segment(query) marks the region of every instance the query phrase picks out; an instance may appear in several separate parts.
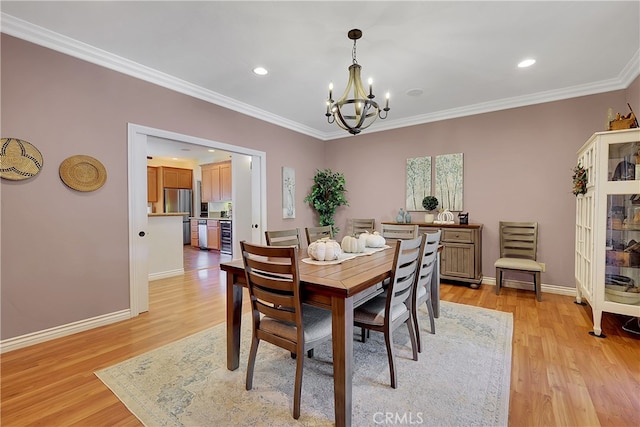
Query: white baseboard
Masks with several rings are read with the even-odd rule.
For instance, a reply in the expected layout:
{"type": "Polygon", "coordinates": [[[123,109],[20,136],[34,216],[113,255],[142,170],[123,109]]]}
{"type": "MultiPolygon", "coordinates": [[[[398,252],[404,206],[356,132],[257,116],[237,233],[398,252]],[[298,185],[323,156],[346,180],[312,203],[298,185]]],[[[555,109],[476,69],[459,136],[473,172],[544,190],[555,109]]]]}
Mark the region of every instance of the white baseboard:
{"type": "Polygon", "coordinates": [[[44,330],[0,341],[0,354],[10,351],[15,350],[43,342],[66,336],[131,318],[130,309],[120,311],[99,316],[44,330]]]}
{"type": "Polygon", "coordinates": [[[162,272],[149,274],[148,276],[148,280],[151,281],[157,280],[165,278],[183,275],[185,273],[184,268],[179,269],[171,270],[170,270],[162,272]]]}
{"type": "MultiPolygon", "coordinates": [[[[575,286],[569,287],[554,285],[544,284],[544,282],[541,286],[541,292],[552,293],[562,295],[576,297],[576,291],[575,286]]],[[[505,287],[526,290],[532,290],[532,283],[530,282],[514,280],[507,280],[503,279],[503,283],[502,287],[505,287]]],[[[485,284],[495,286],[496,284],[496,279],[491,277],[483,277],[482,284],[485,284]]]]}

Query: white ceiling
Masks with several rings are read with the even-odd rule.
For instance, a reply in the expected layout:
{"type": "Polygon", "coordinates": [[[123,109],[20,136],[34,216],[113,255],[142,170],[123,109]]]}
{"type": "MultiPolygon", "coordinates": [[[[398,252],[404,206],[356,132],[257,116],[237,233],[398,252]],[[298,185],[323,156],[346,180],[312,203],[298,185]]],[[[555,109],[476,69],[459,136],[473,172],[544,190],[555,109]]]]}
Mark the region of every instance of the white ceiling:
{"type": "Polygon", "coordinates": [[[64,52],[324,140],[347,136],[346,132],[328,124],[324,115],[329,81],[335,84],[334,94],[340,95],[346,85],[353,44],[347,37],[348,29],[359,28],[364,32],[356,47],[363,79],[374,78],[374,93],[382,100],[385,91],[392,93],[388,120],[379,120],[364,133],[625,88],[640,74],[640,1],[557,1],[553,2],[491,1],[413,1],[297,2],[275,1],[215,1],[23,2],[1,1],[2,32],[64,52]],[[538,63],[527,69],[517,69],[516,64],[526,57],[534,57],[538,63]],[[260,64],[271,72],[263,77],[254,75],[251,70],[260,64]],[[424,90],[421,96],[406,95],[412,89],[424,90]]]}

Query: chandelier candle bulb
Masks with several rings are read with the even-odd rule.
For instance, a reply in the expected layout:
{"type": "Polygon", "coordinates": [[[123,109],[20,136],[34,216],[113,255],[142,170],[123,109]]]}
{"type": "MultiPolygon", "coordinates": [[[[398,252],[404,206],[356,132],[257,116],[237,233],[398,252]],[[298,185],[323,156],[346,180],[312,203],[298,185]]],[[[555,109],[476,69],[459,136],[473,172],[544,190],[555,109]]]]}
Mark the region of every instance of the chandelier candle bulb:
{"type": "Polygon", "coordinates": [[[370,78],[368,79],[369,89],[369,98],[373,98],[374,96],[372,92],[372,85],[373,81],[372,78],[370,78]]]}
{"type": "Polygon", "coordinates": [[[385,111],[389,110],[389,104],[390,94],[391,93],[387,92],[385,97],[386,99],[385,107],[385,111]]]}

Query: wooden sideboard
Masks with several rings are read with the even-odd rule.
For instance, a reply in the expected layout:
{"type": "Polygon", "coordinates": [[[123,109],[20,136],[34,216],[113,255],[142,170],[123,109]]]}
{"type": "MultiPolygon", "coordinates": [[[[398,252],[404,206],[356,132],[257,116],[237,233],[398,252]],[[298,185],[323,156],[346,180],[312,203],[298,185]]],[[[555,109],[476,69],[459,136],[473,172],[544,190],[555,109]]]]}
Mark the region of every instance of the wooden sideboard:
{"type": "MultiPolygon", "coordinates": [[[[482,269],[482,224],[470,224],[466,225],[456,224],[442,224],[411,222],[418,225],[420,233],[432,233],[442,230],[441,241],[443,248],[440,259],[440,274],[441,280],[448,280],[469,283],[472,288],[477,289],[481,283],[483,278],[482,269]]],[[[387,224],[398,224],[394,222],[383,222],[387,224]]]]}

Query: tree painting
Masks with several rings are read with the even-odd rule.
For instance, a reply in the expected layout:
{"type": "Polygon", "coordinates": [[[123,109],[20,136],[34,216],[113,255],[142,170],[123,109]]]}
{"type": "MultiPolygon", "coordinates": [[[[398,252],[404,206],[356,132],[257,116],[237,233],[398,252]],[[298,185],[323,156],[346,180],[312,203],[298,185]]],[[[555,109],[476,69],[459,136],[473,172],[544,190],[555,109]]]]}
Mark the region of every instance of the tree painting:
{"type": "Polygon", "coordinates": [[[435,186],[436,196],[440,203],[441,209],[448,209],[451,211],[462,211],[463,207],[463,153],[440,155],[436,156],[435,186]]]}
{"type": "Polygon", "coordinates": [[[422,206],[422,201],[424,197],[431,194],[431,156],[406,159],[406,211],[413,211],[424,210],[422,206]]]}
{"type": "Polygon", "coordinates": [[[295,218],[295,169],[287,167],[282,167],[282,190],[283,194],[282,199],[283,219],[295,218]]]}

